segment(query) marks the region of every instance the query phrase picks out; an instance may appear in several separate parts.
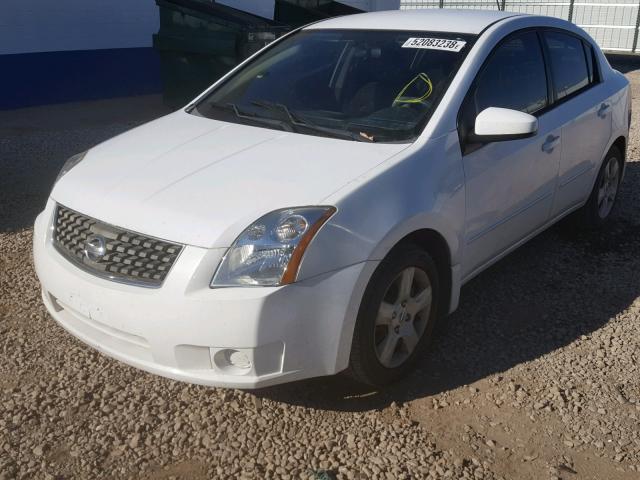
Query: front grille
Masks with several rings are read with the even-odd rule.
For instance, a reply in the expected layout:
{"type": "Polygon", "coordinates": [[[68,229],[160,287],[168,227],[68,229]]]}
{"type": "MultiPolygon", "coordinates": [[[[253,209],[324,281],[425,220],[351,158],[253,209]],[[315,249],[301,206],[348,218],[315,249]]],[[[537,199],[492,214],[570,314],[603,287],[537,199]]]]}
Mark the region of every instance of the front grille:
{"type": "Polygon", "coordinates": [[[53,245],[64,257],[90,273],[115,281],[149,287],[160,287],[172,266],[182,250],[183,246],[142,235],[107,224],[86,216],[60,205],[57,205],[54,223],[53,245]]]}

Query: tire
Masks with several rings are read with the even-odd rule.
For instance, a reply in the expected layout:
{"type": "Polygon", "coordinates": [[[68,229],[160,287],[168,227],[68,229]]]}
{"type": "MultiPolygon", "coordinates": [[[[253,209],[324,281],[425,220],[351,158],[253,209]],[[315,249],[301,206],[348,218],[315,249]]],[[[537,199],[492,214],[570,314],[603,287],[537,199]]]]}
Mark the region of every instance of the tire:
{"type": "Polygon", "coordinates": [[[441,284],[435,262],[427,252],[415,245],[407,244],[396,248],[382,261],[373,274],[365,291],[357,318],[353,337],[348,374],[356,381],[376,387],[384,386],[404,376],[429,345],[439,313],[441,300],[440,289],[441,284]]]}
{"type": "Polygon", "coordinates": [[[622,175],[624,158],[622,153],[618,148],[614,146],[608,152],[602,164],[592,191],[587,202],[577,213],[576,219],[579,227],[590,229],[596,229],[601,228],[608,222],[616,202],[622,175]]]}

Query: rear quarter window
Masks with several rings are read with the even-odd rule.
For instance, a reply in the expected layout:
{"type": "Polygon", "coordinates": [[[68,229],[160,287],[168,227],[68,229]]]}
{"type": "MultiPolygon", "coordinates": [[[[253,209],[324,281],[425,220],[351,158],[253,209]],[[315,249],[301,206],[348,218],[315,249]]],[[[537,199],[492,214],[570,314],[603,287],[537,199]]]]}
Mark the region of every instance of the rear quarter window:
{"type": "Polygon", "coordinates": [[[583,45],[589,73],[589,83],[595,83],[599,82],[599,72],[597,66],[597,62],[595,52],[593,47],[587,42],[583,40],[583,45]]]}

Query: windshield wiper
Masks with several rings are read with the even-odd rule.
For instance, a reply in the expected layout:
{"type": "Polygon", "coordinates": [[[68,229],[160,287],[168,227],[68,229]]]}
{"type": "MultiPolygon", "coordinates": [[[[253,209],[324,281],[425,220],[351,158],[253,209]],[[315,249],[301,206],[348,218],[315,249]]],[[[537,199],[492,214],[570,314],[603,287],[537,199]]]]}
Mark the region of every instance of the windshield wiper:
{"type": "Polygon", "coordinates": [[[294,130],[288,122],[282,120],[264,117],[253,114],[251,114],[241,111],[236,104],[232,103],[225,104],[215,103],[211,103],[210,106],[216,108],[224,109],[233,111],[238,118],[277,127],[288,132],[293,132],[294,130]]]}
{"type": "Polygon", "coordinates": [[[290,124],[296,127],[300,127],[328,135],[332,137],[360,141],[365,141],[372,142],[372,137],[364,136],[355,133],[348,130],[321,126],[301,119],[296,115],[294,115],[286,105],[262,100],[257,100],[250,102],[254,105],[271,110],[279,110],[286,114],[290,124]]]}

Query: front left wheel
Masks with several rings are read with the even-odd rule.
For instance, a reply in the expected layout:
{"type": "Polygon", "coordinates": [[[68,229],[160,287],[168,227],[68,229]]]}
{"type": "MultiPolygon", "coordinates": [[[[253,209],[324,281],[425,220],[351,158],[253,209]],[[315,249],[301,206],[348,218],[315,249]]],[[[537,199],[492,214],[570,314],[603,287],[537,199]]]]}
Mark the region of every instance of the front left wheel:
{"type": "Polygon", "coordinates": [[[365,292],[356,323],[351,352],[349,373],[356,381],[375,386],[382,386],[392,382],[405,374],[430,342],[439,311],[440,287],[439,275],[434,261],[427,252],[414,245],[405,245],[397,248],[383,260],[374,273],[365,292]]]}

